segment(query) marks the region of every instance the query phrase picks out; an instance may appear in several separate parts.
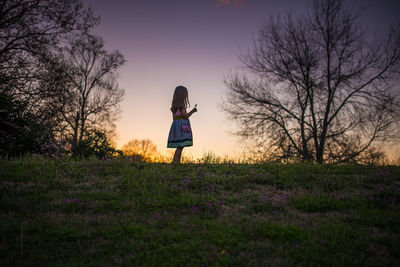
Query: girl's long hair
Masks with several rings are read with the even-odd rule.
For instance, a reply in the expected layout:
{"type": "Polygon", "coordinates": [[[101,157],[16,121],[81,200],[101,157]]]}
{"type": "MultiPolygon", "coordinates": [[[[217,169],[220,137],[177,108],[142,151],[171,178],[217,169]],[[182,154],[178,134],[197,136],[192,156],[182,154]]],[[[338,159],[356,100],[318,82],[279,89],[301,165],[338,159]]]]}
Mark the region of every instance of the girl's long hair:
{"type": "Polygon", "coordinates": [[[186,87],[182,86],[177,86],[175,89],[170,110],[174,113],[178,111],[176,110],[186,109],[190,104],[188,97],[188,91],[186,87]]]}

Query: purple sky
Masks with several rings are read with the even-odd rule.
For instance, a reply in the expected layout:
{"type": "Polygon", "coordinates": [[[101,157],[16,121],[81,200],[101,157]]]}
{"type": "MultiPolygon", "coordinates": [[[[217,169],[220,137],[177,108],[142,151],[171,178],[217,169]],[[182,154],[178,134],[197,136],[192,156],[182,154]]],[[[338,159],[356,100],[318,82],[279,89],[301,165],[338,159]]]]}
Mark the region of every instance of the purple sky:
{"type": "MultiPolygon", "coordinates": [[[[210,150],[221,156],[227,155],[231,157],[240,156],[242,149],[236,138],[227,133],[235,126],[226,120],[225,114],[220,110],[219,105],[224,97],[225,87],[223,83],[224,77],[241,65],[238,56],[250,46],[263,18],[269,15],[283,14],[288,11],[302,15],[313,2],[308,0],[132,0],[83,0],[84,4],[92,7],[95,13],[101,17],[101,23],[94,31],[105,39],[107,49],[112,50],[116,49],[121,51],[128,61],[120,71],[119,85],[126,90],[125,100],[121,104],[122,114],[117,126],[119,137],[117,143],[119,147],[131,140],[149,138],[155,143],[161,152],[167,155],[166,142],[171,121],[169,109],[174,88],[179,84],[188,87],[190,103],[197,103],[199,112],[193,115],[191,121],[194,134],[194,146],[183,151],[189,156],[200,157],[210,150]]],[[[383,32],[391,24],[399,22],[400,0],[348,0],[356,9],[367,8],[362,22],[372,32],[383,32]]]]}

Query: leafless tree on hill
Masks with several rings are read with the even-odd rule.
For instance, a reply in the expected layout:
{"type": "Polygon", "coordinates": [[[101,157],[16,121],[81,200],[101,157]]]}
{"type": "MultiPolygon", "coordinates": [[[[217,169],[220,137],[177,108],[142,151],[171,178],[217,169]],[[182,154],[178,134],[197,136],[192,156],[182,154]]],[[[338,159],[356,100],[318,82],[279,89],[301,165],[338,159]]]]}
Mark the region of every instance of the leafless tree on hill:
{"type": "Polygon", "coordinates": [[[98,129],[113,131],[116,119],[119,113],[119,104],[122,100],[125,91],[119,87],[117,81],[117,70],[124,64],[125,60],[122,54],[118,51],[109,52],[104,49],[104,41],[98,36],[87,34],[83,38],[74,40],[69,44],[63,47],[56,56],[50,54],[46,62],[48,65],[47,72],[44,76],[49,78],[42,83],[42,87],[48,88],[48,92],[54,91],[53,105],[60,114],[61,127],[60,131],[70,143],[72,152],[75,154],[84,139],[94,131],[98,129]]]}
{"type": "Polygon", "coordinates": [[[0,6],[0,89],[9,93],[25,93],[29,96],[33,94],[32,90],[34,83],[38,77],[36,76],[37,58],[44,50],[53,50],[59,43],[86,32],[99,22],[99,18],[95,17],[90,9],[85,9],[80,0],[42,0],[38,1],[26,0],[2,0],[0,6]]]}
{"type": "Polygon", "coordinates": [[[311,13],[307,16],[297,19],[291,16],[270,18],[261,28],[252,48],[241,58],[246,72],[232,75],[225,80],[227,87],[227,96],[223,106],[226,112],[237,124],[239,129],[236,134],[246,140],[250,140],[256,143],[256,148],[268,153],[268,158],[281,160],[299,159],[321,163],[332,162],[360,161],[373,155],[379,155],[380,146],[386,142],[399,138],[400,104],[399,76],[400,68],[400,26],[393,28],[385,38],[374,39],[365,34],[358,23],[359,15],[345,8],[342,0],[316,0],[311,13]]]}
{"type": "Polygon", "coordinates": [[[46,88],[40,86],[41,81],[48,78],[43,76],[44,68],[42,55],[54,50],[61,45],[78,36],[86,33],[95,25],[99,23],[99,18],[94,16],[91,9],[84,8],[80,0],[1,0],[0,5],[0,93],[8,95],[25,105],[25,111],[33,114],[45,124],[52,124],[51,128],[58,123],[55,109],[53,104],[54,100],[49,98],[55,95],[55,91],[49,93],[46,88]]]}

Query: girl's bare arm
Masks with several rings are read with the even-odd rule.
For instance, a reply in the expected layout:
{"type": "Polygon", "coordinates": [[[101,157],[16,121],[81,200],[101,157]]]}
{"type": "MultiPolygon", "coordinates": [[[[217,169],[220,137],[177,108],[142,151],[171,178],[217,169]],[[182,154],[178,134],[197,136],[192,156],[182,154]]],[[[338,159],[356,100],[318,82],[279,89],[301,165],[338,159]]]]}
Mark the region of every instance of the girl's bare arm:
{"type": "Polygon", "coordinates": [[[186,109],[183,109],[182,112],[182,116],[187,119],[188,118],[194,113],[197,112],[197,108],[196,107],[194,108],[188,113],[187,114],[186,109]]]}

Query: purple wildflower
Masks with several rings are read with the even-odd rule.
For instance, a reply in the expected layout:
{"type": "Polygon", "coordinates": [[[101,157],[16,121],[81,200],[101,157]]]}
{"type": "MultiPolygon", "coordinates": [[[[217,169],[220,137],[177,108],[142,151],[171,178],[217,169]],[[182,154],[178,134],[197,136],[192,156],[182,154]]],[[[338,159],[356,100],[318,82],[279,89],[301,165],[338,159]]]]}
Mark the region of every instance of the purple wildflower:
{"type": "Polygon", "coordinates": [[[193,214],[194,214],[198,212],[199,211],[199,207],[195,205],[194,204],[191,208],[192,215],[193,214]]]}

